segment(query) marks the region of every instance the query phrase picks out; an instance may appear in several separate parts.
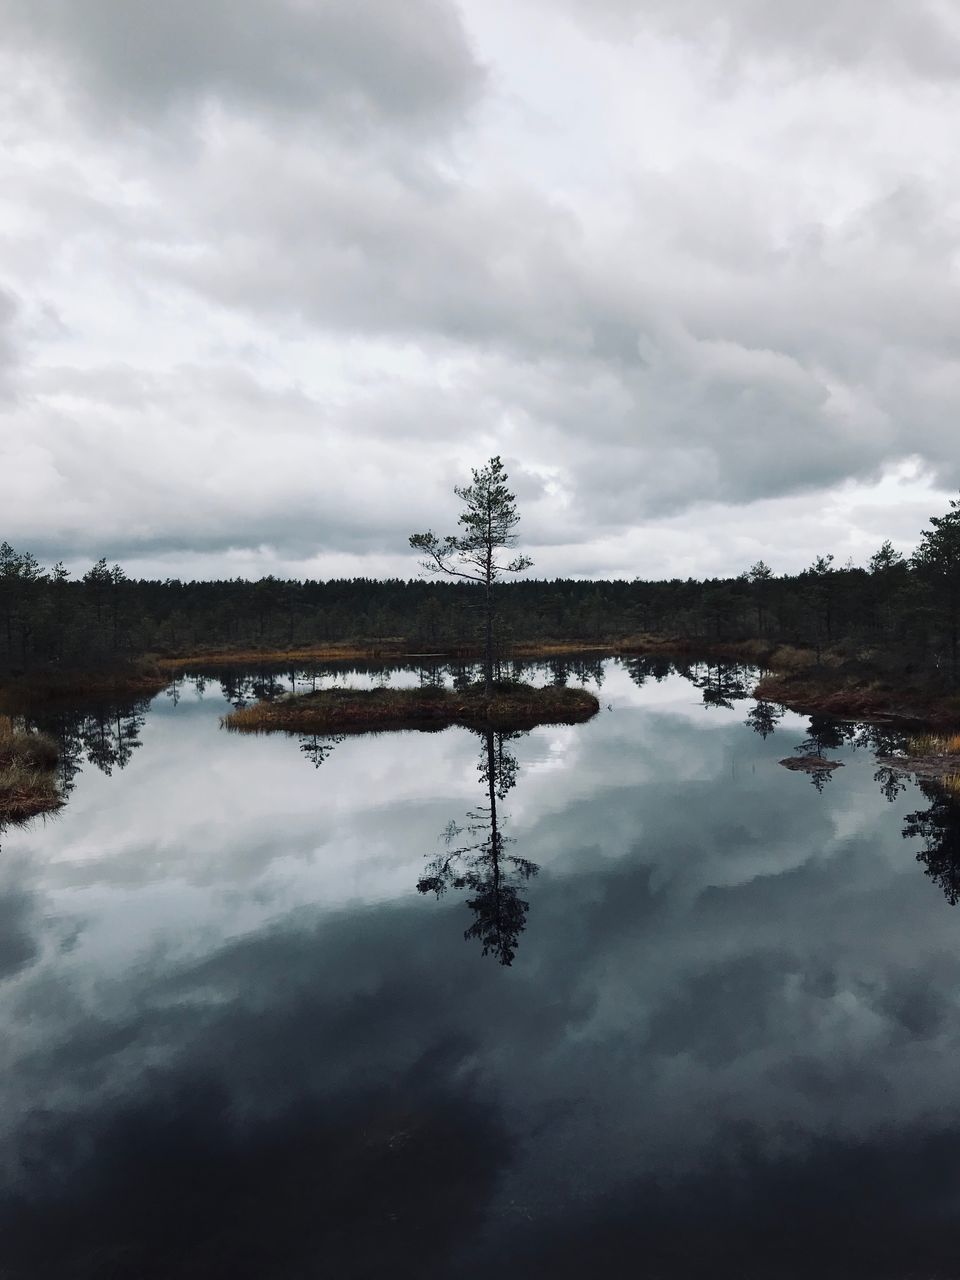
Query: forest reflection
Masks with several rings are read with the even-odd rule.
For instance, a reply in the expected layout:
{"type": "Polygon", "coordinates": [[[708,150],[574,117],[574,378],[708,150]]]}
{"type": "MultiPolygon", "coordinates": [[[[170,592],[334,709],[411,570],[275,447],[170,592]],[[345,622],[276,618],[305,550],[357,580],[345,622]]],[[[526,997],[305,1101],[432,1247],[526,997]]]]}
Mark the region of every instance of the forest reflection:
{"type": "Polygon", "coordinates": [[[483,955],[494,955],[501,966],[511,966],[530,910],[528,900],[521,896],[522,886],[540,871],[536,864],[509,851],[514,840],[503,833],[503,816],[497,807],[516,784],[519,763],[508,744],[524,734],[487,731],[477,732],[480,742],[478,769],[484,800],[468,814],[463,826],[451,821],[443,835],[446,850],[432,859],[417,884],[419,893],[434,893],[439,900],[450,888],[472,894],[465,903],[475,919],[464,932],[465,940],[479,940],[483,955]]]}
{"type": "MultiPolygon", "coordinates": [[[[512,852],[513,841],[504,834],[503,802],[517,782],[518,764],[511,746],[523,733],[476,732],[479,744],[477,769],[482,792],[481,802],[446,830],[444,852],[432,859],[416,886],[421,893],[464,892],[474,920],[464,933],[505,966],[512,964],[530,909],[522,888],[539,871],[537,865],[512,852]]],[[[388,665],[375,662],[295,666],[232,667],[180,674],[161,696],[175,708],[183,698],[202,699],[210,685],[232,707],[338,683],[374,686],[395,683],[463,687],[478,678],[478,664],[466,660],[422,661],[388,665]]],[[[51,736],[59,746],[58,781],[64,798],[69,799],[81,771],[90,765],[108,778],[125,770],[142,745],[141,734],[152,703],[147,698],[119,702],[51,705],[28,716],[28,725],[51,736]]],[[[784,732],[785,708],[750,698],[760,671],[744,664],[714,660],[694,661],[655,655],[623,655],[613,660],[638,688],[679,676],[698,692],[702,705],[712,711],[728,711],[745,702],[743,724],[764,740],[784,732]]],[[[916,858],[952,905],[960,904],[960,779],[917,782],[927,806],[905,815],[902,838],[921,842],[916,858]]],[[[884,759],[904,752],[904,733],[887,726],[851,723],[813,715],[788,749],[810,762],[809,780],[819,793],[833,777],[828,754],[842,748],[868,751],[884,759]]],[[[551,659],[504,661],[497,670],[501,678],[562,685],[572,681],[602,687],[611,659],[594,655],[561,655],[551,659]]],[[[343,735],[302,735],[298,747],[304,761],[319,770],[343,740],[343,735]]],[[[873,778],[884,798],[892,804],[911,787],[910,776],[878,761],[873,778]]]]}
{"type": "Polygon", "coordinates": [[[149,698],[131,701],[92,704],[80,707],[58,706],[45,709],[28,717],[29,726],[48,735],[56,741],[59,753],[57,772],[60,789],[65,799],[74,790],[77,776],[86,762],[108,776],[127,767],[135,753],[142,745],[140,734],[145,723],[150,704],[149,698]]]}
{"type": "Polygon", "coordinates": [[[924,865],[925,874],[940,888],[951,905],[956,906],[960,900],[960,778],[947,778],[943,782],[919,781],[919,789],[930,803],[927,808],[906,815],[902,831],[903,839],[922,839],[923,847],[916,853],[917,861],[924,865]]]}

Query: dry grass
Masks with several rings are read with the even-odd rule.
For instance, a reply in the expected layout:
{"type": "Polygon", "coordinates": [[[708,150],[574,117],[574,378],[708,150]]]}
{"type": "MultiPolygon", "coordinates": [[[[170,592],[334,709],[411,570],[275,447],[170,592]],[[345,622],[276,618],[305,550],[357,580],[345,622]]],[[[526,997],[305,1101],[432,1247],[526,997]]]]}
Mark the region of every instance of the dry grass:
{"type": "Polygon", "coordinates": [[[913,736],[908,740],[907,753],[910,757],[936,757],[960,755],[960,733],[945,735],[927,733],[913,736]]]}
{"type": "MultiPolygon", "coordinates": [[[[292,662],[332,662],[398,660],[422,657],[451,657],[480,659],[482,651],[478,646],[460,644],[425,653],[422,645],[415,650],[404,638],[387,638],[381,641],[332,645],[303,646],[287,649],[256,648],[220,649],[187,653],[177,656],[164,655],[153,658],[157,665],[165,671],[208,666],[221,666],[235,664],[262,664],[281,665],[292,662]]],[[[615,640],[599,642],[539,640],[527,642],[520,641],[508,646],[505,658],[531,658],[592,653],[611,654],[619,648],[619,642],[615,640]]]]}
{"type": "MultiPolygon", "coordinates": [[[[625,654],[654,655],[701,659],[711,658],[730,661],[748,665],[767,666],[771,664],[771,657],[774,647],[770,642],[761,639],[727,640],[720,641],[694,637],[645,633],[635,633],[621,639],[612,646],[614,651],[625,654]]],[[[809,650],[811,664],[815,659],[813,652],[809,650]]],[[[796,649],[797,654],[807,652],[796,649]]]]}
{"type": "Polygon", "coordinates": [[[776,647],[770,655],[769,660],[770,667],[779,672],[792,672],[804,670],[817,665],[817,658],[814,650],[787,645],[781,645],[776,647]]]}
{"type": "Polygon", "coordinates": [[[49,812],[61,806],[62,800],[56,782],[54,772],[58,757],[56,742],[44,735],[28,731],[8,716],[0,716],[0,820],[21,821],[40,813],[49,812]]]}
{"type": "Polygon", "coordinates": [[[45,735],[27,730],[17,724],[10,716],[0,715],[0,768],[6,768],[18,763],[21,767],[42,770],[53,770],[58,759],[58,749],[54,740],[45,735]]]}
{"type": "Polygon", "coordinates": [[[222,721],[228,729],[243,732],[362,732],[404,728],[437,729],[456,724],[482,728],[524,728],[542,724],[575,723],[587,720],[599,710],[599,700],[584,690],[553,686],[541,689],[520,684],[496,686],[493,697],[487,699],[480,684],[463,691],[439,689],[330,689],[258,703],[231,713],[222,721]]]}
{"type": "Polygon", "coordinates": [[[306,662],[371,661],[386,657],[404,657],[402,642],[385,641],[381,644],[360,645],[354,644],[315,646],[304,646],[288,649],[259,649],[247,647],[233,650],[225,649],[191,652],[178,656],[157,656],[154,660],[159,668],[167,672],[186,668],[265,663],[281,665],[292,662],[306,662]]]}

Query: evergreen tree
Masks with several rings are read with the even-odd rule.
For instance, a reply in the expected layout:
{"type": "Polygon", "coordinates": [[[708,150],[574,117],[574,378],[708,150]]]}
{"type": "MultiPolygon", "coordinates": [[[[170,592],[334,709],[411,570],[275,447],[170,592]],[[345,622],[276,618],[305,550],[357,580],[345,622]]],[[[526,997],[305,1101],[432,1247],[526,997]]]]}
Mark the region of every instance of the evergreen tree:
{"type": "Polygon", "coordinates": [[[495,584],[502,575],[522,572],[533,564],[531,559],[521,554],[506,562],[496,554],[516,545],[518,539],[515,530],[519,520],[514,496],[507,486],[507,475],[500,457],[495,455],[482,469],[472,471],[472,484],[453,490],[466,505],[458,520],[463,532],[442,538],[431,531],[410,535],[410,546],[425,553],[426,557],[420,564],[430,573],[443,573],[480,584],[484,594],[484,682],[487,695],[492,695],[494,654],[495,584]]]}
{"type": "Polygon", "coordinates": [[[960,655],[960,500],[950,500],[950,512],[943,516],[930,518],[931,529],[923,531],[920,544],[913,558],[914,565],[931,584],[939,602],[950,650],[952,679],[956,682],[960,655]]]}

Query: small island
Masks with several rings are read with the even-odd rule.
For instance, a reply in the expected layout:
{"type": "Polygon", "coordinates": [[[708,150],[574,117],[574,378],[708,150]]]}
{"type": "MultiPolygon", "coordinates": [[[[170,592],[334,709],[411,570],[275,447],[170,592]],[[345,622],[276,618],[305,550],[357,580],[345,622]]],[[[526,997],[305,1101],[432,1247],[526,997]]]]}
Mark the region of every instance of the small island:
{"type": "Polygon", "coordinates": [[[792,756],[779,760],[780,765],[791,771],[819,774],[842,767],[844,762],[815,755],[813,756],[792,756]]]}
{"type": "Polygon", "coordinates": [[[555,686],[539,688],[519,683],[497,683],[488,695],[482,682],[457,690],[432,687],[408,689],[377,688],[368,690],[336,688],[262,701],[233,711],[222,721],[228,729],[241,732],[356,733],[401,729],[437,730],[456,725],[472,728],[520,729],[549,724],[571,724],[584,722],[599,712],[599,700],[586,690],[555,686]]]}

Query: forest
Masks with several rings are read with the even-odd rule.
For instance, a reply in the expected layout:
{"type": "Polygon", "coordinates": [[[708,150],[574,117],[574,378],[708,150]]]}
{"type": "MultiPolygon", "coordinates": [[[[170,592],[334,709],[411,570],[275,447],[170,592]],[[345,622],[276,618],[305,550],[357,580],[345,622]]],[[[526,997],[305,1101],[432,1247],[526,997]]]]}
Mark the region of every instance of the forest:
{"type": "MultiPolygon", "coordinates": [[[[886,541],[864,566],[838,565],[832,555],[819,556],[801,573],[779,576],[761,560],[732,579],[627,580],[521,579],[498,583],[496,646],[500,654],[509,655],[513,646],[563,642],[591,647],[608,645],[639,648],[654,637],[693,649],[746,641],[795,646],[854,658],[866,654],[877,665],[933,675],[953,686],[960,675],[960,501],[953,501],[947,514],[932,517],[912,556],[902,556],[886,541]]],[[[149,655],[188,656],[214,651],[282,652],[310,646],[353,645],[371,652],[467,653],[479,644],[481,626],[474,583],[431,579],[244,580],[198,581],[133,579],[103,558],[76,579],[59,564],[47,569],[28,551],[0,543],[0,673],[7,676],[40,671],[99,671],[121,667],[149,655]]]]}

